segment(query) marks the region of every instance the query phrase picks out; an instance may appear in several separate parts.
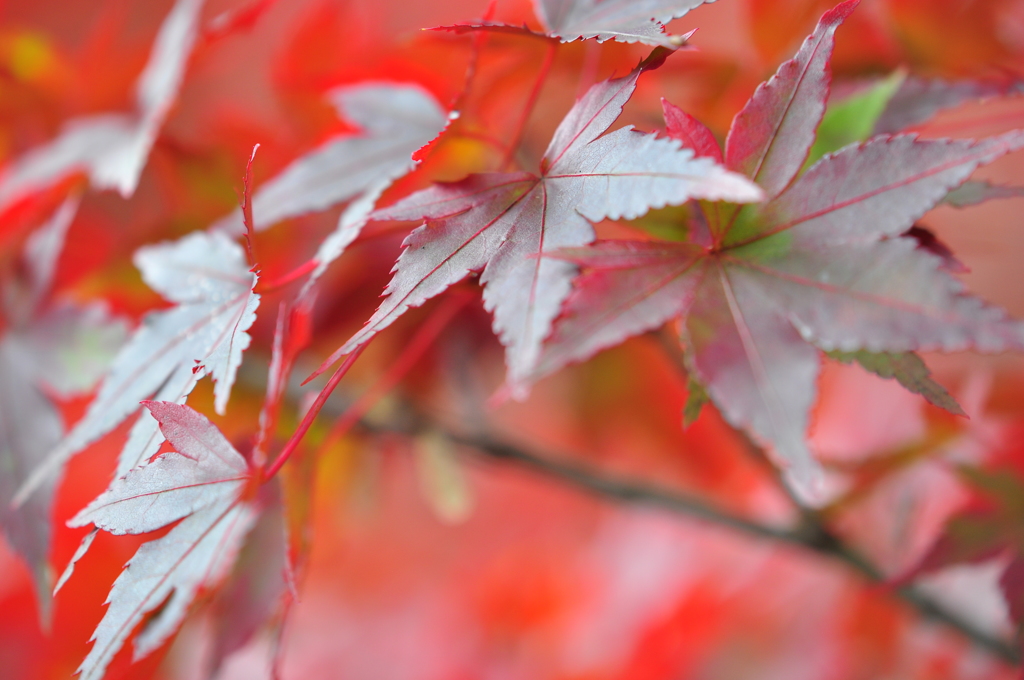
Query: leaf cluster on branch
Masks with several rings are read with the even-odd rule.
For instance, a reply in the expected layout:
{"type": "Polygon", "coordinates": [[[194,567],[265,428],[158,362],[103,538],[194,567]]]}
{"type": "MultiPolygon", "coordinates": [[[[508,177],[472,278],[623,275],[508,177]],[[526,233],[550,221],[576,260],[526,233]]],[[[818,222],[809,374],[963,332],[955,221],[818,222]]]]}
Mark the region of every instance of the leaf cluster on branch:
{"type": "MultiPolygon", "coordinates": [[[[919,79],[902,70],[834,92],[831,67],[839,29],[857,15],[859,0],[847,0],[826,11],[813,31],[740,108],[723,138],[685,109],[662,98],[663,125],[650,132],[617,123],[654,74],[689,59],[691,34],[673,35],[665,25],[714,0],[536,0],[533,26],[496,20],[493,2],[483,19],[439,27],[431,39],[471,47],[464,75],[449,100],[423,83],[369,77],[320,89],[318,106],[332,121],[308,150],[276,161],[278,172],[256,180],[265,150],[249,153],[238,209],[135,250],[132,262],[160,301],[132,329],[103,303],[63,299],[53,290],[65,239],[88,197],[111,188],[130,199],[149,163],[159,160],[162,131],[193,63],[228,35],[243,34],[275,5],[265,0],[208,22],[202,0],[176,0],[157,33],[136,85],[132,111],[73,118],[49,141],[8,160],[0,173],[0,218],[12,223],[34,203],[46,220],[14,249],[0,287],[0,521],[10,544],[31,569],[43,618],[51,610],[54,497],[74,456],[112,438],[121,451],[108,488],[66,523],[90,529],[55,588],[62,589],[100,534],[146,536],[113,584],[79,674],[99,680],[130,639],[138,660],[166,645],[204,592],[222,599],[210,673],[268,624],[282,631],[309,559],[310,508],[294,485],[309,484],[318,457],[348,437],[413,440],[426,494],[443,520],[456,521],[471,512],[462,459],[511,461],[614,502],[646,504],[832,559],[1010,665],[1020,662],[1016,641],[987,629],[912,582],[941,568],[1002,558],[1000,584],[1016,626],[1024,615],[1019,479],[957,460],[956,475],[977,497],[933,544],[899,569],[877,565],[843,536],[841,516],[859,497],[942,447],[932,442],[906,454],[871,460],[845,477],[808,439],[824,365],[856,364],[960,418],[967,411],[932,375],[920,353],[1024,351],[1024,323],[966,290],[963,263],[921,219],[938,205],[956,209],[1023,195],[1024,189],[972,178],[976,170],[1024,147],[1024,129],[970,138],[922,137],[918,129],[941,112],[979,98],[1012,99],[1017,84],[919,79]],[[653,334],[686,385],[685,425],[713,408],[727,425],[725,438],[745,451],[786,505],[786,522],[749,516],[666,484],[610,475],[499,435],[487,409],[527,399],[540,381],[635,336],[653,334]],[[382,398],[416,369],[450,326],[475,314],[476,285],[504,359],[505,380],[489,401],[463,388],[456,423],[441,410],[382,398]],[[528,145],[532,112],[557,108],[542,97],[555,60],[582,41],[594,60],[601,51],[633,49],[612,78],[579,77],[577,100],[558,121],[543,152],[528,145]],[[541,54],[519,119],[509,129],[488,129],[476,95],[487,86],[480,71],[495,43],[541,54]],[[349,251],[407,230],[379,305],[355,331],[336,299],[385,277],[349,251]],[[402,347],[360,398],[331,398],[351,368],[385,341],[402,347]],[[227,433],[199,411],[226,415],[237,380],[249,398],[227,433]],[[61,404],[94,391],[82,415],[66,427],[61,404]],[[303,220],[327,212],[334,225],[321,233],[302,232],[303,220]],[[274,332],[265,334],[257,321],[274,318],[274,332]]],[[[464,384],[478,355],[449,358],[449,384],[464,384]]],[[[936,416],[951,432],[966,425],[936,416]]]]}

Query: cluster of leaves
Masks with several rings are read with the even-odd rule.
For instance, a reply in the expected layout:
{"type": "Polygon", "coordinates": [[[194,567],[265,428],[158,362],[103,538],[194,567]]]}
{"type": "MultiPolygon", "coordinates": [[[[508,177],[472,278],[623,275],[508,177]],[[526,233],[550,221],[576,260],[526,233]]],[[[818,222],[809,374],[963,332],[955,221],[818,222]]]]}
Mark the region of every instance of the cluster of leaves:
{"type": "MultiPolygon", "coordinates": [[[[506,380],[493,401],[526,400],[536,381],[636,335],[666,327],[689,380],[688,423],[707,402],[769,458],[806,509],[826,503],[826,473],[808,444],[807,431],[825,356],[894,380],[941,408],[964,415],[954,398],[934,380],[917,352],[1024,350],[1024,324],[969,293],[954,275],[964,267],[919,219],[942,201],[958,208],[1022,194],[1019,188],[969,180],[976,169],[1024,146],[1024,130],[976,139],[924,139],[907,130],[968,99],[1007,93],[1011,85],[917,80],[901,71],[840,97],[830,95],[836,31],[855,11],[860,0],[848,0],[827,11],[796,53],[741,107],[721,146],[710,128],[664,99],[664,130],[612,129],[644,76],[685,52],[688,36],[669,35],[664,25],[705,3],[699,0],[536,0],[537,29],[487,19],[442,27],[443,32],[472,35],[474,50],[463,89],[448,107],[421,85],[370,80],[327,89],[324,99],[344,126],[255,187],[256,148],[249,157],[240,209],[176,240],[142,246],[133,257],[143,280],[167,304],[146,314],[132,332],[100,303],[72,304],[52,299],[53,274],[83,191],[117,189],[126,198],[134,192],[200,40],[248,27],[273,3],[261,2],[203,28],[203,0],[177,0],[161,26],[138,82],[133,112],[73,119],[55,139],[8,162],[0,178],[0,210],[10,217],[42,196],[69,195],[31,236],[4,284],[0,369],[0,518],[11,545],[32,568],[42,612],[50,608],[52,509],[55,490],[70,458],[133,420],[109,487],[67,524],[92,528],[56,586],[63,586],[100,531],[117,535],[165,532],[143,543],[112,586],[91,650],[78,670],[85,679],[99,679],[133,633],[136,659],[152,653],[175,633],[199,592],[222,585],[230,602],[215,653],[219,663],[283,608],[303,556],[295,538],[307,530],[283,504],[278,473],[295,453],[334,390],[371,341],[411,310],[442,294],[454,303],[420,330],[383,383],[394,384],[467,298],[459,282],[475,277],[505,356],[506,380]],[[652,51],[628,74],[591,84],[560,121],[537,164],[514,168],[521,129],[496,167],[409,193],[410,174],[449,138],[471,137],[459,108],[476,86],[476,70],[489,38],[542,42],[547,50],[535,96],[562,42],[640,43],[652,51]],[[309,342],[318,296],[332,294],[322,277],[372,222],[420,222],[405,239],[379,308],[308,379],[323,374],[345,357],[282,444],[277,437],[293,369],[309,342]],[[247,446],[236,445],[186,402],[205,376],[213,379],[213,411],[224,415],[264,296],[282,296],[261,412],[244,429],[247,446]],[[264,276],[263,232],[278,224],[345,204],[336,224],[304,262],[277,279],[264,276]],[[671,239],[638,230],[631,239],[598,239],[601,223],[639,220],[651,212],[674,216],[671,239]],[[84,414],[67,431],[54,400],[89,392],[100,383],[84,414]]],[[[1021,546],[1006,537],[1020,526],[1017,489],[968,471],[975,485],[994,488],[1001,505],[967,512],[905,579],[945,566],[1013,553],[1002,582],[1016,622],[1022,621],[1021,546]]],[[[444,514],[462,514],[457,468],[425,438],[423,457],[444,514]]],[[[373,399],[357,402],[335,426],[335,439],[367,413],[373,399]]]]}

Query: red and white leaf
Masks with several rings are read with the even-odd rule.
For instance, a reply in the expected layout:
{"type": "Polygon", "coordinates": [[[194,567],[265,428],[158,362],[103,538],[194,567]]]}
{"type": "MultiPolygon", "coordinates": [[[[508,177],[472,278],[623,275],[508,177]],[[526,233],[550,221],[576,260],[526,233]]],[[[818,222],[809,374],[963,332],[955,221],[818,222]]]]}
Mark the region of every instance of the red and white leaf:
{"type": "Polygon", "coordinates": [[[816,349],[802,340],[783,308],[772,300],[771,292],[763,289],[761,283],[741,269],[725,266],[720,261],[708,264],[693,304],[685,320],[683,337],[687,363],[726,419],[735,426],[745,429],[773,453],[777,461],[801,487],[815,489],[820,474],[805,442],[809,411],[814,401],[820,358],[816,349]]]}
{"type": "Polygon", "coordinates": [[[176,630],[199,590],[219,582],[233,563],[243,539],[256,518],[256,508],[241,499],[251,474],[244,459],[206,418],[186,406],[163,402],[146,402],[174,450],[114,481],[108,489],[68,523],[73,527],[90,525],[116,535],[150,532],[180,520],[166,535],[143,544],[113,585],[107,600],[109,607],[93,635],[94,645],[79,669],[83,680],[98,680],[136,626],[159,607],[135,640],[135,659],[141,658],[158,647],[176,630]]]}
{"type": "Polygon", "coordinates": [[[690,307],[704,271],[701,264],[705,251],[702,247],[686,243],[616,241],[603,241],[584,249],[566,249],[551,255],[569,261],[582,269],[551,336],[545,344],[534,375],[538,377],[553,372],[562,366],[588,358],[603,349],[617,345],[628,338],[656,328],[673,318],[683,315],[690,307]]]}
{"type": "Polygon", "coordinates": [[[30,194],[49,187],[75,173],[87,173],[93,187],[100,189],[116,189],[124,196],[130,196],[134,191],[153,144],[177,94],[196,38],[200,12],[205,0],[178,0],[164,21],[156,37],[147,63],[136,85],[136,110],[129,114],[113,113],[96,115],[68,121],[61,133],[50,142],[29,152],[4,169],[0,177],[0,212],[30,194]]]}
{"type": "Polygon", "coordinates": [[[782,65],[771,79],[759,86],[750,100],[734,119],[726,141],[725,152],[726,166],[749,177],[764,188],[769,197],[776,196],[788,186],[803,166],[815,139],[816,130],[825,112],[831,79],[829,65],[834,45],[834,32],[859,4],[859,0],[850,0],[835,7],[823,16],[814,32],[804,43],[795,57],[782,65]]]}
{"type": "Polygon", "coordinates": [[[409,236],[385,293],[389,296],[366,325],[325,363],[322,369],[387,326],[410,307],[418,306],[469,274],[482,269],[485,307],[494,314],[494,327],[506,349],[509,383],[518,397],[522,395],[522,379],[533,370],[540,345],[568,292],[575,267],[569,263],[540,256],[561,248],[585,245],[595,238],[591,223],[604,219],[633,219],[656,207],[682,203],[692,198],[727,199],[739,202],[760,200],[761,191],[749,182],[680,147],[679,142],[624,128],[603,136],[633,92],[639,74],[651,66],[643,65],[625,77],[596,84],[571,110],[556,131],[542,161],[540,175],[522,172],[473,175],[459,182],[433,186],[374,214],[378,219],[423,219],[427,222],[409,236]]]}

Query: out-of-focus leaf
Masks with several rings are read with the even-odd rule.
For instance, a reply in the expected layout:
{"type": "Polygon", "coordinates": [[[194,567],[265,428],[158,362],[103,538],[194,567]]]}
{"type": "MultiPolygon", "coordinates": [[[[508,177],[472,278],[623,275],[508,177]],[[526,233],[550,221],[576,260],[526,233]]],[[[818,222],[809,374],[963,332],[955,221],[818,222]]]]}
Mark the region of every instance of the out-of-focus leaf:
{"type": "Polygon", "coordinates": [[[38,387],[31,367],[23,363],[11,349],[10,339],[2,339],[0,343],[0,458],[0,522],[11,545],[27,562],[33,574],[44,620],[48,617],[52,576],[48,560],[52,533],[51,520],[53,498],[57,475],[46,477],[35,495],[15,510],[10,505],[17,489],[27,478],[45,454],[59,442],[63,433],[63,422],[56,408],[38,387]]]}
{"type": "Polygon", "coordinates": [[[471,490],[451,441],[442,434],[435,432],[428,432],[416,438],[414,450],[416,467],[423,495],[439,519],[444,522],[454,524],[463,522],[469,518],[474,506],[471,490]]]}
{"type": "Polygon", "coordinates": [[[23,332],[10,337],[11,350],[21,361],[31,365],[36,376],[50,390],[63,397],[70,397],[87,391],[92,388],[108,368],[127,337],[127,325],[123,320],[112,317],[106,306],[100,302],[81,307],[65,303],[60,304],[41,316],[23,332]]]}
{"type": "Polygon", "coordinates": [[[951,82],[938,79],[926,79],[907,77],[898,90],[889,100],[884,112],[876,121],[873,130],[874,134],[894,134],[926,122],[942,110],[952,108],[970,101],[1022,91],[1022,85],[1018,83],[1004,83],[966,80],[951,82]]]}
{"type": "Polygon", "coordinates": [[[42,480],[39,491],[19,508],[11,505],[17,490],[64,436],[64,423],[50,396],[71,397],[91,389],[125,339],[126,327],[120,319],[112,318],[102,302],[80,307],[67,302],[51,305],[48,300],[54,269],[64,242],[64,236],[77,208],[77,197],[66,200],[50,220],[30,236],[23,256],[26,284],[20,287],[14,278],[4,290],[7,331],[0,336],[0,512],[0,524],[15,550],[28,562],[35,580],[43,621],[48,624],[52,575],[48,560],[52,532],[51,519],[54,490],[60,475],[57,471],[42,480]]]}
{"type": "Polygon", "coordinates": [[[85,172],[96,189],[117,189],[125,197],[134,192],[152,146],[180,87],[196,36],[199,16],[204,0],[178,0],[164,21],[155,39],[149,59],[136,84],[136,110],[130,114],[103,114],[68,121],[60,135],[44,146],[34,149],[8,166],[0,175],[0,212],[34,192],[45,189],[74,173],[85,172]]]}
{"type": "Polygon", "coordinates": [[[979,563],[999,557],[1010,558],[1000,581],[1000,586],[1011,616],[1019,629],[1024,623],[1024,609],[1020,606],[1024,600],[1024,543],[1022,529],[1024,525],[1024,486],[1016,475],[1008,471],[998,473],[962,467],[959,472],[975,491],[975,496],[965,509],[948,520],[941,535],[915,567],[901,577],[899,581],[908,581],[925,574],[960,564],[979,563]]]}
{"type": "Polygon", "coordinates": [[[980,204],[990,200],[1024,197],[1024,187],[994,185],[985,181],[968,181],[948,193],[944,200],[945,203],[956,208],[964,208],[980,204]]]}
{"type": "Polygon", "coordinates": [[[711,399],[701,384],[692,378],[689,378],[687,388],[687,399],[684,406],[683,415],[683,427],[687,428],[693,424],[698,418],[704,406],[711,399]]]}
{"type": "Polygon", "coordinates": [[[884,111],[906,77],[905,71],[897,71],[866,90],[837,103],[830,103],[818,129],[816,139],[804,167],[809,167],[826,154],[836,151],[850,144],[865,141],[871,137],[877,121],[884,111]]]}
{"type": "Polygon", "coordinates": [[[927,401],[956,415],[966,416],[962,408],[943,386],[932,379],[930,372],[923,360],[916,353],[910,352],[897,354],[889,353],[873,353],[861,350],[854,352],[833,351],[828,353],[830,357],[846,364],[855,362],[870,372],[887,379],[895,379],[905,388],[924,397],[927,401]]]}
{"type": "Polygon", "coordinates": [[[215,628],[210,677],[216,677],[221,665],[235,652],[243,648],[281,609],[288,592],[287,574],[289,567],[287,557],[288,544],[280,490],[275,482],[261,487],[260,513],[242,545],[236,563],[222,592],[218,595],[215,607],[215,628]]]}
{"type": "Polygon", "coordinates": [[[146,402],[163,433],[175,449],[115,480],[104,493],[68,522],[73,527],[92,525],[114,535],[147,533],[178,522],[166,535],[143,544],[114,583],[107,600],[109,607],[93,635],[94,646],[78,670],[83,680],[100,680],[107,666],[138,624],[159,607],[135,640],[135,660],[144,657],[162,644],[177,628],[200,589],[217,584],[230,568],[245,537],[256,518],[256,507],[242,498],[251,473],[243,458],[204,416],[183,405],[165,402],[146,402]]]}
{"type": "Polygon", "coordinates": [[[475,271],[482,271],[485,307],[494,313],[494,328],[506,348],[507,380],[515,396],[524,396],[523,378],[533,369],[539,347],[569,290],[573,265],[541,256],[558,248],[587,244],[595,238],[592,223],[604,219],[633,219],[653,207],[682,203],[691,198],[730,199],[738,202],[759,200],[762,192],[752,183],[681,147],[679,142],[626,128],[601,136],[619,115],[642,72],[661,62],[646,62],[624,78],[598,83],[574,106],[557,129],[544,156],[539,175],[525,172],[480,174],[424,190],[374,214],[377,219],[426,220],[406,240],[392,280],[384,292],[389,296],[365,326],[320,367],[320,371],[382,330],[410,308],[418,306],[475,271]]]}
{"type": "Polygon", "coordinates": [[[80,203],[80,196],[72,195],[63,202],[47,223],[31,234],[26,245],[25,259],[29,269],[31,312],[35,312],[40,302],[50,291],[60,255],[63,250],[66,234],[77,214],[80,203]]]}
{"type": "MultiPolygon", "coordinates": [[[[224,413],[242,353],[251,342],[247,331],[253,323],[260,296],[253,291],[258,277],[250,271],[242,248],[222,234],[195,232],[178,241],[140,248],[134,258],[147,284],[176,306],[148,314],[118,354],[85,416],[81,419],[20,492],[19,498],[29,494],[34,483],[93,441],[106,434],[139,410],[139,402],[153,396],[162,401],[184,401],[198,380],[208,374],[215,380],[215,403],[218,413],[224,413]]],[[[144,462],[158,450],[161,440],[154,421],[144,413],[132,430],[118,463],[119,476],[144,462]]]]}

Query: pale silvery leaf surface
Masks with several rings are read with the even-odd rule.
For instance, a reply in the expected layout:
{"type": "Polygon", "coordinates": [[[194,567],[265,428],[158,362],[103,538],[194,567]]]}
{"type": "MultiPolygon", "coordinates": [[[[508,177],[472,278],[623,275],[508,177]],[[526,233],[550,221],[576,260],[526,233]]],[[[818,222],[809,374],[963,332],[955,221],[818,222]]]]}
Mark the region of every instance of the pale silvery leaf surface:
{"type": "Polygon", "coordinates": [[[196,38],[199,15],[205,0],[178,0],[160,27],[147,63],[136,85],[136,110],[129,114],[113,113],[96,115],[68,121],[59,135],[47,144],[30,151],[4,169],[0,177],[0,212],[33,192],[48,188],[71,174],[82,172],[88,175],[92,186],[100,190],[115,189],[127,197],[133,193],[159,130],[178,92],[196,38]]]}
{"type": "Polygon", "coordinates": [[[534,0],[537,15],[550,33],[565,42],[581,39],[596,38],[598,42],[613,40],[626,43],[641,42],[646,44],[671,46],[678,45],[665,31],[663,25],[669,21],[683,16],[700,5],[709,3],[715,0],[534,0]]]}
{"type": "MultiPolygon", "coordinates": [[[[294,161],[279,174],[260,187],[253,196],[254,229],[263,230],[287,218],[325,209],[365,193],[381,190],[416,167],[412,155],[436,137],[448,123],[448,116],[434,97],[418,86],[383,83],[365,83],[335,89],[329,95],[342,117],[359,126],[362,134],[349,134],[330,140],[294,161]]],[[[215,223],[212,228],[237,236],[245,232],[240,209],[215,223]]]]}
{"type": "MultiPolygon", "coordinates": [[[[58,466],[88,444],[111,431],[139,409],[139,402],[157,395],[164,401],[183,401],[198,380],[209,373],[216,382],[214,390],[216,411],[224,413],[243,351],[250,345],[248,330],[254,321],[260,297],[253,292],[258,277],[250,271],[242,248],[222,234],[197,232],[176,241],[141,248],[134,258],[146,282],[176,306],[148,314],[118,354],[87,412],[58,447],[50,453],[40,475],[58,466]]],[[[154,427],[145,420],[134,429],[121,458],[121,471],[144,462],[160,442],[154,427]]],[[[18,496],[30,493],[31,480],[18,496]]]]}
{"type": "Polygon", "coordinates": [[[770,234],[787,232],[809,244],[828,245],[874,240],[903,233],[919,218],[969,177],[976,168],[1024,146],[1024,132],[1014,131],[1001,136],[978,140],[919,140],[913,135],[875,138],[861,145],[853,145],[825,157],[813,166],[786,192],[756,211],[745,210],[750,219],[741,218],[725,238],[727,244],[735,246],[770,234]]]}
{"type": "Polygon", "coordinates": [[[538,376],[681,314],[688,363],[726,418],[767,444],[804,485],[817,476],[804,439],[819,361],[817,349],[900,353],[919,350],[951,351],[972,348],[988,352],[1024,348],[1024,326],[1007,318],[1004,312],[964,293],[962,284],[944,271],[942,259],[918,248],[915,240],[898,237],[978,166],[1024,145],[1024,133],[1011,134],[979,141],[918,141],[914,137],[880,138],[824,158],[779,197],[763,205],[748,207],[731,230],[723,234],[721,250],[698,257],[677,246],[632,246],[647,257],[608,259],[617,247],[606,245],[592,255],[571,251],[568,256],[589,271],[581,277],[541,361],[538,376]],[[652,257],[662,258],[674,249],[677,255],[654,265],[652,257]]]}
{"type": "MultiPolygon", "coordinates": [[[[769,201],[725,212],[726,220],[711,212],[718,233],[706,249],[694,244],[607,244],[555,254],[584,269],[538,365],[537,377],[676,316],[681,317],[686,364],[729,422],[746,430],[769,451],[803,491],[821,476],[804,440],[820,362],[819,350],[900,354],[917,350],[1024,350],[1024,324],[1008,319],[1004,312],[964,293],[962,283],[950,276],[944,261],[902,234],[980,166],[1024,146],[1024,131],[981,140],[919,140],[911,135],[877,138],[827,155],[794,181],[804,157],[774,157],[767,151],[784,138],[797,147],[810,148],[814,135],[772,112],[797,108],[821,112],[826,98],[831,40],[824,40],[857,3],[844,3],[826,14],[796,60],[786,63],[770,83],[759,88],[745,111],[763,110],[766,124],[753,124],[746,115],[737,116],[729,138],[733,149],[752,150],[739,165],[755,176],[770,164],[775,168],[771,186],[780,193],[769,201]],[[819,84],[810,88],[809,75],[819,84]]],[[[919,384],[922,373],[911,371],[903,378],[919,384]]]]}
{"type": "Polygon", "coordinates": [[[688,311],[704,272],[700,264],[705,254],[704,248],[688,243],[604,241],[584,249],[563,249],[552,256],[567,260],[585,271],[577,280],[549,339],[545,344],[533,378],[537,379],[573,362],[581,361],[628,338],[658,327],[688,311]]]}
{"type": "Polygon", "coordinates": [[[426,189],[374,214],[377,219],[423,219],[427,222],[409,235],[385,293],[389,296],[366,325],[321,367],[356,348],[412,307],[418,306],[476,270],[482,272],[485,307],[494,313],[494,329],[505,346],[509,385],[517,397],[525,396],[523,379],[533,370],[542,341],[570,288],[574,265],[542,256],[564,247],[582,246],[595,239],[591,222],[607,218],[634,218],[654,207],[682,203],[692,198],[727,199],[740,202],[760,200],[762,193],[755,185],[684,148],[676,140],[662,139],[625,128],[602,137],[633,92],[640,73],[650,66],[642,65],[626,77],[595,84],[571,110],[556,131],[542,161],[542,173],[487,173],[426,189]]]}
{"type": "Polygon", "coordinates": [[[117,535],[152,531],[181,520],[168,534],[142,545],[113,585],[107,600],[109,607],[93,635],[94,645],[78,670],[84,680],[98,680],[133,630],[153,611],[160,608],[135,639],[135,659],[141,658],[161,645],[178,627],[199,590],[217,584],[230,568],[245,537],[256,518],[256,507],[240,498],[250,476],[249,465],[206,418],[186,406],[162,402],[146,402],[174,450],[114,481],[107,490],[68,523],[73,527],[91,525],[117,535]]]}

